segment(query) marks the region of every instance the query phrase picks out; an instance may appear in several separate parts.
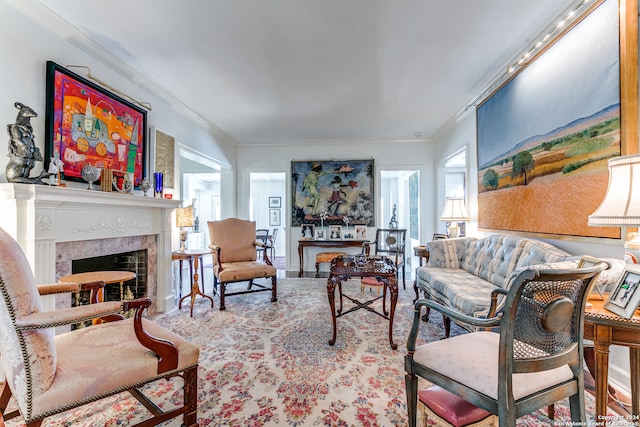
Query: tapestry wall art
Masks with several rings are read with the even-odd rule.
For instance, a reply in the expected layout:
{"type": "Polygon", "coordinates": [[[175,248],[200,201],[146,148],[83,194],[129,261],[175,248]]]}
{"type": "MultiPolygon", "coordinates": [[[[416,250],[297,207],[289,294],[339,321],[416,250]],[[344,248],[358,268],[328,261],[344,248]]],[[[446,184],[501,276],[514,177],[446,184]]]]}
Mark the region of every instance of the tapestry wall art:
{"type": "Polygon", "coordinates": [[[608,159],[624,153],[620,137],[620,57],[617,1],[607,0],[593,11],[511,80],[480,105],[477,110],[478,197],[478,224],[480,229],[501,230],[549,235],[556,237],[568,236],[610,238],[620,238],[620,228],[588,227],[588,215],[594,212],[604,198],[608,181],[608,159]]]}
{"type": "Polygon", "coordinates": [[[358,225],[375,226],[374,212],[374,159],[343,161],[339,160],[321,161],[292,161],[291,166],[292,200],[292,226],[300,226],[304,224],[326,225],[331,224],[353,226],[358,225]]]}

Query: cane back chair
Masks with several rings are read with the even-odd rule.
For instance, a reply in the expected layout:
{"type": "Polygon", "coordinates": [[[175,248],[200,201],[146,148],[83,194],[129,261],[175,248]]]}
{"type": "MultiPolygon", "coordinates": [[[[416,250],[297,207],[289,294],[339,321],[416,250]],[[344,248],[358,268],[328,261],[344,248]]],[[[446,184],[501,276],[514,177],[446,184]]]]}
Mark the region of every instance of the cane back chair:
{"type": "Polygon", "coordinates": [[[500,427],[514,426],[517,418],[569,396],[572,421],[585,424],[583,361],[583,323],[585,302],[599,272],[608,267],[604,262],[594,266],[579,269],[541,270],[531,267],[515,271],[508,279],[506,290],[496,290],[495,307],[504,307],[496,312],[494,309],[486,319],[473,318],[429,300],[421,299],[415,302],[414,320],[407,344],[408,353],[405,357],[406,387],[410,427],[415,427],[419,377],[442,387],[478,407],[498,416],[500,427]],[[485,329],[499,327],[499,332],[482,330],[416,346],[423,307],[434,309],[458,321],[485,329]]]}

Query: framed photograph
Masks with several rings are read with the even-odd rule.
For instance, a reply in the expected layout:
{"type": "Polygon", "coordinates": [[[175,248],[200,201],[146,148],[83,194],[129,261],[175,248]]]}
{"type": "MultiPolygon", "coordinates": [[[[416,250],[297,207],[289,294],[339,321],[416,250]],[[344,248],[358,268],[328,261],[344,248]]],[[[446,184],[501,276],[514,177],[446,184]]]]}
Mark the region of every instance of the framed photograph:
{"type": "Polygon", "coordinates": [[[301,227],[301,238],[304,240],[313,240],[315,235],[315,225],[311,224],[303,224],[301,227]]]}
{"type": "Polygon", "coordinates": [[[346,229],[346,228],[341,230],[341,239],[344,240],[355,240],[355,233],[354,229],[346,229]]]}
{"type": "MultiPolygon", "coordinates": [[[[478,217],[478,227],[482,230],[504,230],[523,233],[538,233],[555,238],[621,238],[620,227],[597,227],[588,225],[588,216],[598,208],[606,193],[608,173],[607,160],[626,152],[627,138],[621,137],[620,72],[618,2],[606,0],[477,107],[478,217]]],[[[635,115],[626,120],[636,121],[635,115]]]]}
{"type": "Polygon", "coordinates": [[[360,240],[366,240],[367,238],[367,226],[360,225],[356,225],[355,228],[355,239],[360,240]]]}
{"type": "MultiPolygon", "coordinates": [[[[601,263],[602,261],[596,258],[588,256],[582,256],[577,264],[577,268],[593,267],[601,263]]],[[[592,298],[591,294],[593,294],[595,290],[598,295],[598,300],[605,300],[604,296],[597,282],[594,285],[589,298],[592,298]]],[[[606,288],[607,284],[605,282],[604,287],[606,288]]]]}
{"type": "Polygon", "coordinates": [[[348,216],[354,224],[363,224],[371,227],[375,226],[375,207],[374,184],[375,171],[373,159],[363,160],[291,161],[291,181],[292,185],[291,198],[291,226],[298,226],[304,223],[311,223],[321,226],[342,223],[344,217],[348,216]]]}
{"type": "Polygon", "coordinates": [[[147,148],[147,116],[145,110],[88,80],[51,61],[47,61],[46,80],[45,151],[45,171],[52,159],[62,161],[64,165],[64,179],[74,181],[83,181],[81,171],[84,164],[90,164],[100,169],[106,168],[132,173],[133,184],[136,188],[145,176],[147,148]]]}
{"type": "Polygon", "coordinates": [[[329,239],[327,240],[341,240],[342,238],[342,226],[340,225],[330,225],[329,228],[329,239]]]}
{"type": "Polygon", "coordinates": [[[606,302],[604,308],[625,318],[630,319],[638,307],[640,300],[640,292],[638,291],[640,280],[640,265],[634,264],[629,264],[624,269],[613,291],[606,302]]]}
{"type": "Polygon", "coordinates": [[[281,197],[269,197],[269,208],[281,208],[281,197]]]}
{"type": "Polygon", "coordinates": [[[323,229],[317,229],[315,232],[315,240],[326,240],[325,230],[323,229]]]}
{"type": "Polygon", "coordinates": [[[442,240],[447,239],[447,235],[446,234],[434,233],[432,239],[433,241],[438,240],[442,240]]]}
{"type": "Polygon", "coordinates": [[[279,209],[269,209],[269,225],[272,226],[280,226],[281,224],[281,210],[279,209]]]}

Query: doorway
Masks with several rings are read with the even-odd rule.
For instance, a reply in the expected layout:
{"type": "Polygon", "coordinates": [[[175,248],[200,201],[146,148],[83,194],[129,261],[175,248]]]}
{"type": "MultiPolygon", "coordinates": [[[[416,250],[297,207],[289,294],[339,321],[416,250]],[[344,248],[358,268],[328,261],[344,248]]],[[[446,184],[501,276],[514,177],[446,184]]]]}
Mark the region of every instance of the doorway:
{"type": "Polygon", "coordinates": [[[287,209],[286,192],[286,172],[251,172],[250,177],[250,197],[249,204],[250,220],[256,221],[256,229],[267,229],[273,249],[268,252],[269,257],[278,270],[286,270],[286,226],[285,221],[287,209]]]}
{"type": "Polygon", "coordinates": [[[413,266],[417,265],[417,259],[413,259],[412,248],[418,245],[420,240],[420,175],[418,170],[381,170],[381,181],[379,203],[378,228],[394,228],[407,229],[407,238],[405,248],[406,270],[408,274],[414,270],[413,266]]]}

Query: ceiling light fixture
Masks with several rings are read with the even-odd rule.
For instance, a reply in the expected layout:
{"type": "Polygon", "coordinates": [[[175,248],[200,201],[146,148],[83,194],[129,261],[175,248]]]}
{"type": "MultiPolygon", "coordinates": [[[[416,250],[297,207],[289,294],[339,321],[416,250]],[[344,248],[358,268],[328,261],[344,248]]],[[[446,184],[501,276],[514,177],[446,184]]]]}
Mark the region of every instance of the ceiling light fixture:
{"type": "Polygon", "coordinates": [[[507,80],[511,78],[516,72],[526,66],[530,61],[534,59],[551,44],[560,38],[584,17],[605,0],[581,0],[568,8],[550,25],[546,28],[534,38],[532,43],[524,49],[510,63],[503,72],[493,79],[475,99],[465,107],[464,111],[476,106],[491,94],[501,85],[507,80]]]}

